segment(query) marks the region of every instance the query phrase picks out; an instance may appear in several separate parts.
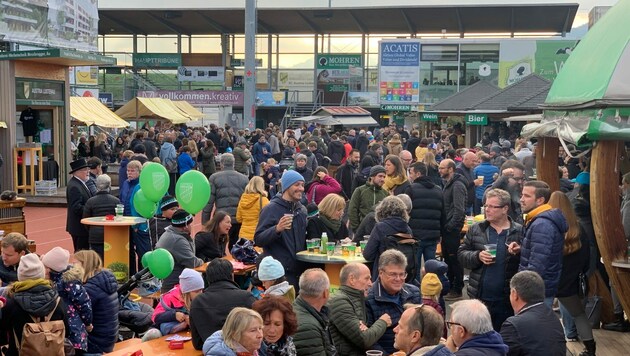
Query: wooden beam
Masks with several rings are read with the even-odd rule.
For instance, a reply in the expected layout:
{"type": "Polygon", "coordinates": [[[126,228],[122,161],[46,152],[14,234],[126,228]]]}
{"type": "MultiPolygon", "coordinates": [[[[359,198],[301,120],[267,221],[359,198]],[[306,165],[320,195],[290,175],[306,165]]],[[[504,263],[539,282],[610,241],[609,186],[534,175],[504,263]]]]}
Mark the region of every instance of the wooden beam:
{"type": "Polygon", "coordinates": [[[624,143],[620,141],[598,141],[592,152],[590,175],[590,193],[591,213],[596,239],[605,267],[610,279],[614,285],[618,296],[626,313],[630,313],[630,267],[612,267],[612,261],[627,261],[626,256],[627,245],[620,212],[619,183],[619,159],[624,143]]]}
{"type": "Polygon", "coordinates": [[[536,147],[536,171],[537,179],[546,182],[550,187],[552,192],[560,190],[560,185],[558,167],[559,139],[552,137],[544,137],[538,139],[538,143],[536,147]]]}

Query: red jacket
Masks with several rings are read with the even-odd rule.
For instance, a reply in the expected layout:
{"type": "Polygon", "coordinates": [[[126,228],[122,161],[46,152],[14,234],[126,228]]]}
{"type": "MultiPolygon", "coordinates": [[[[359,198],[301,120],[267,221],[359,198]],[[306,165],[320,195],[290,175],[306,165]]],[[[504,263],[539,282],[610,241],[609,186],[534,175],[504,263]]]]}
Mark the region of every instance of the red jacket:
{"type": "Polygon", "coordinates": [[[339,194],[342,189],[340,184],[333,178],[327,175],[321,180],[314,181],[309,185],[307,193],[307,202],[309,203],[313,202],[313,191],[315,195],[314,199],[315,204],[319,204],[323,199],[323,198],[329,194],[339,194]]]}

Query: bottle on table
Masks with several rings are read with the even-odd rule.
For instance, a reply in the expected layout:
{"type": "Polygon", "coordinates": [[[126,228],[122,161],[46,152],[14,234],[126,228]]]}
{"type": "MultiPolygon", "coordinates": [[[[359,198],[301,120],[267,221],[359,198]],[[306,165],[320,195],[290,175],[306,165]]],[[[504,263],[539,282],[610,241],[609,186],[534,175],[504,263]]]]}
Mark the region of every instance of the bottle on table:
{"type": "Polygon", "coordinates": [[[320,253],[326,254],[327,252],[327,248],[328,238],[327,233],[323,232],[321,238],[321,242],[320,253]]]}

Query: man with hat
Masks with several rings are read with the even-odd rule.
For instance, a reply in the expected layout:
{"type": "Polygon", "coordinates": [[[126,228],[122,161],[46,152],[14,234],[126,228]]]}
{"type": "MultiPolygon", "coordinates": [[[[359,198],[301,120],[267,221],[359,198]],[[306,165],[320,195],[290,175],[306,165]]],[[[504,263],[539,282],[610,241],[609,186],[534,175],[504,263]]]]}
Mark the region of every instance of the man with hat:
{"type": "Polygon", "coordinates": [[[297,171],[287,170],[281,178],[281,193],[272,198],[269,204],[262,209],[254,237],[255,244],[264,248],[263,256],[271,256],[282,262],[285,268],[287,279],[291,285],[297,285],[299,275],[303,272],[303,268],[296,259],[297,252],[306,250],[306,222],[307,210],[300,202],[304,189],[304,178],[297,171]]]}
{"type": "Polygon", "coordinates": [[[159,205],[159,209],[162,214],[157,214],[149,220],[149,226],[152,243],[152,246],[155,247],[156,243],[167,227],[171,225],[173,214],[180,208],[178,202],[176,198],[170,195],[166,195],[160,200],[159,205]]]}
{"type": "Polygon", "coordinates": [[[165,231],[160,237],[155,246],[157,248],[163,248],[170,252],[174,260],[174,266],[173,270],[169,276],[162,280],[162,285],[161,292],[166,293],[178,283],[180,275],[185,268],[194,268],[202,265],[204,261],[195,256],[195,244],[190,234],[194,217],[183,209],[178,209],[173,213],[170,226],[166,227],[165,231]]]}
{"type": "Polygon", "coordinates": [[[70,163],[70,173],[72,176],[68,182],[66,191],[67,205],[67,216],[66,231],[71,235],[75,252],[79,250],[89,249],[88,229],[80,222],[83,216],[84,207],[88,199],[94,196],[87,185],[90,170],[85,159],[81,158],[70,163]]]}
{"type": "Polygon", "coordinates": [[[350,202],[348,210],[350,225],[353,231],[356,231],[362,221],[369,212],[373,211],[375,205],[389,195],[382,187],[385,180],[385,168],[379,164],[371,167],[368,180],[365,184],[357,188],[353,193],[350,202]]]}

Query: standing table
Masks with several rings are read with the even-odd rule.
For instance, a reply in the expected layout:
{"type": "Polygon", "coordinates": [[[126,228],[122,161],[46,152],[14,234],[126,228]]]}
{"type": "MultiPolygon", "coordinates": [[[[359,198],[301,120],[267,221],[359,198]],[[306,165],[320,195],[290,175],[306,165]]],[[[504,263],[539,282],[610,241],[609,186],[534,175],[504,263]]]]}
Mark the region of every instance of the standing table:
{"type": "MultiPolygon", "coordinates": [[[[105,217],[93,217],[81,219],[81,223],[85,225],[104,226],[104,256],[105,258],[104,265],[107,269],[113,263],[121,263],[127,266],[127,271],[129,266],[129,226],[141,223],[146,222],[146,219],[141,217],[118,217],[114,220],[106,220],[105,217]]],[[[125,280],[129,277],[127,272],[125,280]]]]}
{"type": "Polygon", "coordinates": [[[296,257],[298,261],[320,264],[324,264],[324,269],[328,276],[331,284],[331,289],[340,287],[340,281],[339,277],[341,269],[344,264],[353,262],[364,263],[369,262],[361,256],[349,257],[344,257],[336,255],[328,257],[327,255],[305,251],[302,251],[297,253],[296,257]]]}

